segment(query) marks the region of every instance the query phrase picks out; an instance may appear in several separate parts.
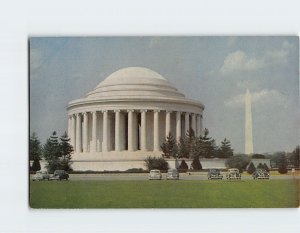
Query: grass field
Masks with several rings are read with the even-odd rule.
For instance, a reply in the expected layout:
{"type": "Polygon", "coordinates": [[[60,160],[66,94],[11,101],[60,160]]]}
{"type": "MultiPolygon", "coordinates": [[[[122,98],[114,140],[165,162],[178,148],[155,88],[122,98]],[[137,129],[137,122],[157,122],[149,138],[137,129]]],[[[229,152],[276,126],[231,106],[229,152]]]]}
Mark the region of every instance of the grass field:
{"type": "Polygon", "coordinates": [[[208,181],[190,180],[168,181],[164,180],[158,181],[147,181],[88,181],[48,182],[30,182],[30,206],[33,208],[189,208],[252,207],[268,208],[269,207],[298,207],[298,186],[295,180],[268,180],[234,181],[230,182],[226,181],[208,181]]]}

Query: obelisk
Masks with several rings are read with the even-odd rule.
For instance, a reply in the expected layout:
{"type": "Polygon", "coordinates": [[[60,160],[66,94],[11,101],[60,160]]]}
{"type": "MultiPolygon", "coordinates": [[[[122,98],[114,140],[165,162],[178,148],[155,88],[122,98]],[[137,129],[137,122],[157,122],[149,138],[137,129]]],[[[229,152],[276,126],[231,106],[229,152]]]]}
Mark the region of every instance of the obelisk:
{"type": "Polygon", "coordinates": [[[247,155],[253,154],[253,144],[252,127],[252,119],[251,100],[251,94],[249,90],[247,89],[245,96],[245,154],[249,154],[247,155]]]}

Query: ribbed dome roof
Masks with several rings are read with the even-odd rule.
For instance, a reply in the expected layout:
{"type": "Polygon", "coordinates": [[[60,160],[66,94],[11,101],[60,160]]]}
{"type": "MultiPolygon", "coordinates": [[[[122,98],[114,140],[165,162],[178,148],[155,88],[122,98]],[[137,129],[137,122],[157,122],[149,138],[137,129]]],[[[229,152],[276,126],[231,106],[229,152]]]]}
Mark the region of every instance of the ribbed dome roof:
{"type": "Polygon", "coordinates": [[[140,98],[145,97],[175,97],[184,98],[184,95],[179,92],[169,81],[156,72],[147,68],[139,67],[127,67],[129,68],[124,68],[117,71],[108,76],[105,80],[98,84],[95,89],[87,94],[86,98],[89,99],[98,99],[96,98],[104,99],[112,97],[136,97],[140,98]]]}

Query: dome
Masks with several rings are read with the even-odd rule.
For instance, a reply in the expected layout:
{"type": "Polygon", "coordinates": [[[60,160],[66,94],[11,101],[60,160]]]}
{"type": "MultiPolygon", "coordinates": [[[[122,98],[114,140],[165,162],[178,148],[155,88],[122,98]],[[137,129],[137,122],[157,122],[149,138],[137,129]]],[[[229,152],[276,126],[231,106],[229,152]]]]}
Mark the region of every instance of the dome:
{"type": "Polygon", "coordinates": [[[136,98],[147,97],[175,97],[184,98],[184,95],[179,92],[169,81],[162,76],[156,72],[150,69],[142,67],[129,67],[118,70],[110,75],[103,81],[98,84],[95,89],[87,94],[86,99],[101,99],[121,97],[131,98],[138,97],[136,98]]]}

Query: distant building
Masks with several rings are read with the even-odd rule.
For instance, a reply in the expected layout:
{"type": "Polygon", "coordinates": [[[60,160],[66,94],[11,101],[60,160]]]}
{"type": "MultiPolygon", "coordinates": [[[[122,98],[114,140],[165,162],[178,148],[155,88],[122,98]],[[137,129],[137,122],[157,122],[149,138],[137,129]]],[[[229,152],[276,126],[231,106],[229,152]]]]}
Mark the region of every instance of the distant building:
{"type": "Polygon", "coordinates": [[[178,140],[183,136],[188,129],[192,128],[198,137],[201,133],[203,128],[202,124],[204,105],[197,101],[188,99],[181,93],[166,79],[159,74],[149,69],[140,67],[129,67],[114,72],[98,85],[83,98],[72,101],[67,105],[68,119],[68,132],[75,151],[71,158],[73,162],[72,166],[74,170],[92,170],[96,171],[109,170],[126,170],[132,168],[145,168],[144,160],[148,156],[161,156],[160,146],[166,136],[170,133],[178,140]]]}

